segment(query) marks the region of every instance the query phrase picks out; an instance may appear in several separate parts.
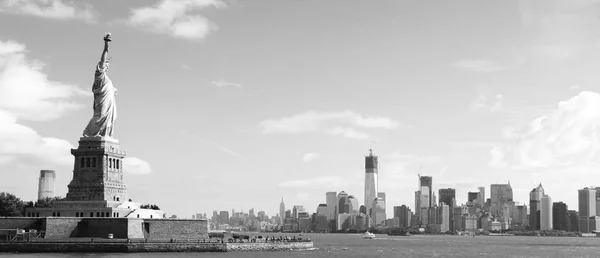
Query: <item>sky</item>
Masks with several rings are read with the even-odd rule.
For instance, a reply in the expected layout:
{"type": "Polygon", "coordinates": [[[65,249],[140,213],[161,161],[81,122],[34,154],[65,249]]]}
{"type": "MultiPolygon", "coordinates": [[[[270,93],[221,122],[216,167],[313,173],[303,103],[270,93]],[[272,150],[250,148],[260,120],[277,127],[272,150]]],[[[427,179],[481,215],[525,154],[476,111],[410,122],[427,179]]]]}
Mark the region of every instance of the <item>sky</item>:
{"type": "Polygon", "coordinates": [[[130,196],[135,202],[156,204],[168,214],[190,219],[193,213],[212,214],[212,210],[259,211],[275,216],[282,198],[287,208],[300,204],[313,213],[329,191],[346,192],[364,202],[364,156],[372,149],[379,158],[379,191],[386,193],[388,218],[393,215],[393,206],[407,205],[413,209],[419,174],[433,177],[433,189],[455,188],[458,204],[466,202],[467,193],[485,185],[488,198],[490,184],[511,182],[515,201],[528,205],[528,192],[541,183],[552,200],[566,202],[569,209],[577,209],[577,189],[598,184],[600,173],[600,1],[379,1],[183,0],[136,1],[0,0],[0,191],[11,192],[25,200],[35,200],[40,169],[56,170],[55,195],[65,197],[73,172],[73,159],[69,149],[75,148],[92,114],[92,85],[95,66],[100,58],[105,32],[112,32],[110,77],[118,91],[115,136],[127,154],[124,179],[130,196]]]}

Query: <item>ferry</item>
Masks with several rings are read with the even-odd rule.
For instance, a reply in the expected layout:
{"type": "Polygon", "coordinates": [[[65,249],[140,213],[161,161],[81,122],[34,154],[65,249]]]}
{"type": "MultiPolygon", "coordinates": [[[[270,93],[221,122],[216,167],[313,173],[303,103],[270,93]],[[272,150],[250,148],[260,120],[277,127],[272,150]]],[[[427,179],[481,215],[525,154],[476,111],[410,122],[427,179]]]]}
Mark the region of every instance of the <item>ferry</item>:
{"type": "Polygon", "coordinates": [[[367,233],[366,231],[363,235],[363,239],[374,239],[376,237],[375,234],[371,233],[367,231],[367,233]]]}

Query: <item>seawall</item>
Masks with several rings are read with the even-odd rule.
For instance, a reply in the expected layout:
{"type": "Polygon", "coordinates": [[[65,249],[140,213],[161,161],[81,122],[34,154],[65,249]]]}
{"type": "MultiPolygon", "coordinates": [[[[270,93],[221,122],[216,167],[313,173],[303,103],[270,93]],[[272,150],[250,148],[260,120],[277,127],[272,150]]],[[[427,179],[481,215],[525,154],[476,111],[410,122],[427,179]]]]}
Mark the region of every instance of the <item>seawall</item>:
{"type": "Polygon", "coordinates": [[[55,252],[120,252],[124,253],[131,252],[240,252],[263,251],[280,251],[301,250],[313,248],[313,242],[286,242],[264,243],[202,243],[178,242],[172,243],[168,242],[154,243],[150,242],[130,243],[100,242],[95,243],[91,242],[37,242],[6,242],[0,243],[0,252],[13,252],[32,253],[55,252]]]}

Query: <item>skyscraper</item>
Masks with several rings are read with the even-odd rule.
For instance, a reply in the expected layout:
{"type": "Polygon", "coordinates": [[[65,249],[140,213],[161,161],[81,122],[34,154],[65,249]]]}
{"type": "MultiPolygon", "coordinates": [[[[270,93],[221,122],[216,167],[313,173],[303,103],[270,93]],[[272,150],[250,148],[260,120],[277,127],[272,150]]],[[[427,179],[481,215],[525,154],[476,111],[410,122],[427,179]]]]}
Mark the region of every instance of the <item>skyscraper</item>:
{"type": "Polygon", "coordinates": [[[336,204],[337,209],[336,214],[337,214],[336,217],[337,219],[337,215],[341,214],[350,213],[350,208],[348,203],[347,202],[348,194],[344,191],[343,191],[338,194],[336,204]]]}
{"type": "Polygon", "coordinates": [[[347,198],[348,209],[348,213],[354,214],[358,214],[359,212],[360,207],[358,199],[355,196],[351,195],[347,198]]]}
{"type": "Polygon", "coordinates": [[[501,214],[502,207],[510,201],[513,201],[513,195],[512,188],[510,182],[507,184],[492,184],[490,188],[491,196],[491,206],[490,208],[492,215],[498,215],[505,218],[507,214],[501,214]]]}
{"type": "Polygon", "coordinates": [[[370,215],[370,211],[373,206],[373,201],[377,198],[378,188],[378,157],[373,155],[372,148],[369,151],[369,156],[365,156],[365,197],[364,202],[367,209],[367,215],[370,215]]]}
{"type": "Polygon", "coordinates": [[[530,193],[530,209],[529,224],[531,229],[535,230],[539,230],[540,228],[540,210],[541,206],[540,204],[541,200],[545,193],[541,183],[540,183],[538,187],[534,188],[530,193]]]}
{"type": "Polygon", "coordinates": [[[41,170],[40,173],[38,189],[38,200],[46,198],[50,198],[54,197],[54,182],[56,177],[55,175],[55,171],[53,170],[41,170]]]}
{"type": "Polygon", "coordinates": [[[285,206],[283,198],[283,196],[280,203],[279,212],[280,220],[280,224],[283,225],[285,221],[286,216],[285,215],[285,206]]]}
{"type": "Polygon", "coordinates": [[[578,190],[579,217],[579,230],[583,233],[590,233],[594,227],[590,224],[594,223],[591,218],[592,216],[596,216],[596,191],[594,188],[590,188],[586,187],[586,188],[578,190]]]}
{"type": "Polygon", "coordinates": [[[373,203],[372,209],[372,220],[374,224],[374,226],[378,226],[385,222],[386,221],[385,206],[386,206],[385,201],[381,198],[376,198],[373,203]]]}
{"type": "Polygon", "coordinates": [[[553,228],[553,229],[558,230],[568,230],[568,221],[569,217],[568,212],[568,208],[566,204],[562,202],[554,202],[552,206],[553,228]]]}
{"type": "Polygon", "coordinates": [[[455,199],[455,189],[449,188],[445,189],[440,189],[438,190],[439,194],[439,203],[441,204],[443,203],[451,207],[452,207],[453,203],[453,199],[455,199]]]}
{"type": "Polygon", "coordinates": [[[485,187],[478,187],[480,194],[479,198],[481,198],[478,201],[481,206],[484,206],[486,200],[485,193],[485,187]]]}
{"type": "Polygon", "coordinates": [[[433,206],[432,191],[432,177],[430,176],[421,176],[419,177],[420,183],[420,195],[421,193],[420,202],[420,208],[428,208],[432,206],[433,206]]]}
{"type": "Polygon", "coordinates": [[[540,229],[543,230],[552,230],[553,228],[552,200],[550,196],[549,195],[545,195],[541,198],[540,217],[540,229]]]}
{"type": "Polygon", "coordinates": [[[336,205],[337,193],[335,192],[327,192],[326,195],[326,202],[328,213],[328,219],[331,220],[335,218],[336,209],[336,205]]]}

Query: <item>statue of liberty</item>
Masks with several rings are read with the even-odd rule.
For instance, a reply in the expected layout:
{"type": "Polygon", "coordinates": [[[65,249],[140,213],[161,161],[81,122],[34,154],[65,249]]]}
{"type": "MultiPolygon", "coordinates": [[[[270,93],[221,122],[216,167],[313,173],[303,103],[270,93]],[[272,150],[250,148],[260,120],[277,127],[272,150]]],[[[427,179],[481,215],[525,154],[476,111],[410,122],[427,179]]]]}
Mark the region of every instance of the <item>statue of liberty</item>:
{"type": "Polygon", "coordinates": [[[110,65],[110,61],[107,57],[109,46],[109,42],[111,42],[111,36],[108,32],[104,38],[104,49],[102,53],[100,61],[96,67],[94,82],[92,87],[92,91],[94,96],[93,111],[93,115],[83,133],[83,137],[105,137],[112,138],[114,130],[114,123],[117,117],[115,97],[117,90],[113,85],[106,73],[110,65]]]}

